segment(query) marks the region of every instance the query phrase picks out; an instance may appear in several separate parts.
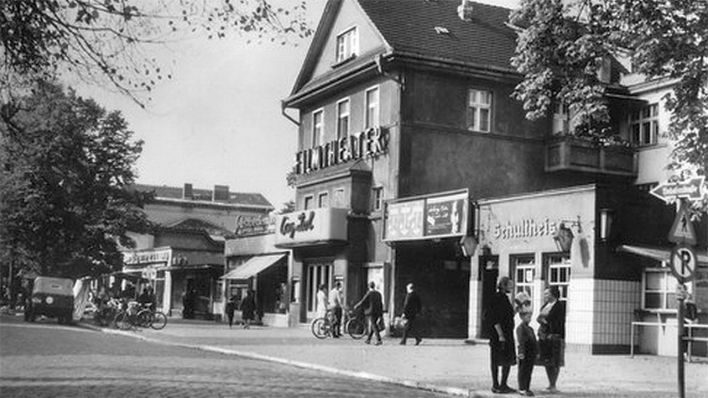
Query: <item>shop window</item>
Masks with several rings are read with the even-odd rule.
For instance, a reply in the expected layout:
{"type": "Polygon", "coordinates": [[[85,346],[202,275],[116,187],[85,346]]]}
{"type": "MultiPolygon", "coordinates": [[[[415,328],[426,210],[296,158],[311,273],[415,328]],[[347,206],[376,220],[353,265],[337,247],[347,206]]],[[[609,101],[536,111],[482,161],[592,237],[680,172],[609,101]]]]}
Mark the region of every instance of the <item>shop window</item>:
{"type": "Polygon", "coordinates": [[[567,104],[557,104],[554,110],[553,119],[553,125],[552,134],[568,134],[569,130],[570,123],[569,108],[567,104]]]}
{"type": "Polygon", "coordinates": [[[216,288],[214,294],[214,300],[217,301],[222,301],[223,296],[222,296],[224,288],[224,285],[223,280],[217,280],[216,284],[216,288]]]}
{"type": "Polygon", "coordinates": [[[490,91],[474,89],[470,89],[468,93],[467,122],[467,128],[473,131],[486,132],[490,132],[491,120],[492,94],[490,91]]]}
{"type": "Polygon", "coordinates": [[[314,196],[312,195],[308,195],[304,197],[303,204],[303,209],[306,210],[311,209],[313,206],[314,196]]]}
{"type": "Polygon", "coordinates": [[[383,187],[376,187],[372,188],[372,211],[377,212],[377,211],[381,211],[383,206],[383,187]]]}
{"type": "Polygon", "coordinates": [[[318,195],[318,207],[321,208],[325,208],[329,207],[329,196],[327,192],[323,192],[318,195]]]}
{"type": "Polygon", "coordinates": [[[351,58],[355,57],[358,53],[358,32],[356,26],[344,32],[337,36],[336,43],[336,62],[339,63],[351,58]]]}
{"type": "Polygon", "coordinates": [[[570,258],[568,255],[558,254],[555,254],[547,256],[547,286],[557,286],[560,292],[560,300],[564,301],[567,300],[568,294],[568,288],[570,280],[571,268],[570,258]]]}
{"type": "Polygon", "coordinates": [[[366,111],[365,120],[365,127],[366,129],[380,125],[379,124],[379,88],[375,87],[370,89],[366,91],[365,96],[365,100],[366,102],[365,107],[366,111]]]}
{"type": "Polygon", "coordinates": [[[512,257],[511,262],[513,269],[515,292],[516,293],[526,292],[530,297],[535,298],[533,281],[534,283],[536,268],[535,259],[534,255],[527,255],[525,256],[516,256],[512,257]]]}
{"type": "Polygon", "coordinates": [[[350,102],[348,98],[337,103],[337,140],[348,136],[350,131],[349,127],[350,121],[350,102]]]}
{"type": "Polygon", "coordinates": [[[643,275],[643,308],[649,310],[664,310],[677,308],[676,294],[677,288],[677,281],[666,267],[662,268],[646,268],[643,275]]]}
{"type": "Polygon", "coordinates": [[[656,145],[659,133],[658,104],[651,104],[631,113],[629,119],[630,140],[634,144],[639,146],[656,145]]]}
{"type": "Polygon", "coordinates": [[[325,110],[321,109],[313,112],[312,123],[312,148],[322,144],[324,141],[323,133],[324,135],[324,111],[325,110]]]}
{"type": "Polygon", "coordinates": [[[339,208],[345,208],[344,188],[339,188],[334,190],[333,195],[333,206],[339,208]]]}

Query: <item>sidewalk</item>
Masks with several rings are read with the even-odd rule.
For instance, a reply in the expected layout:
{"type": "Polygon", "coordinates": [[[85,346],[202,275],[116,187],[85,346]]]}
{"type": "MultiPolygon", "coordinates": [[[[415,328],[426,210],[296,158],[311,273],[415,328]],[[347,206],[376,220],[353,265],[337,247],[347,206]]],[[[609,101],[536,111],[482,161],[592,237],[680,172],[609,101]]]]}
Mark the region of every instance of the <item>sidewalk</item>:
{"type": "MultiPolygon", "coordinates": [[[[231,329],[223,323],[175,320],[171,319],[166,328],[160,331],[142,329],[137,331],[124,332],[113,329],[102,329],[108,333],[125,334],[152,341],[271,361],[346,375],[405,385],[458,396],[501,397],[490,392],[488,349],[487,345],[468,345],[461,340],[439,339],[425,339],[420,346],[398,344],[398,339],[385,339],[382,346],[367,345],[361,340],[353,340],[347,336],[337,339],[317,340],[306,327],[284,329],[253,326],[249,331],[235,326],[231,329]]],[[[548,396],[597,397],[617,396],[626,397],[664,397],[677,396],[677,367],[675,358],[652,356],[594,356],[569,352],[558,383],[561,393],[548,396]]],[[[686,397],[708,397],[708,363],[685,363],[686,397]]],[[[547,384],[544,368],[535,367],[531,388],[538,396],[543,397],[542,390],[547,384]]],[[[516,387],[516,370],[514,366],[509,379],[510,386],[516,387]]],[[[89,321],[81,324],[95,328],[89,321]]]]}

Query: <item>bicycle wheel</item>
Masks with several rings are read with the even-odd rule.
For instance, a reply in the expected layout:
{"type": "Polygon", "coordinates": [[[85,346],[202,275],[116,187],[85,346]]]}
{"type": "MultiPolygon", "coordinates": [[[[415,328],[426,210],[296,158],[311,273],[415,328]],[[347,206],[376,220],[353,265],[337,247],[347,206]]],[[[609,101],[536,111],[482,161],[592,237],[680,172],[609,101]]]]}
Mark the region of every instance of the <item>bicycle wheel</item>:
{"type": "Polygon", "coordinates": [[[152,314],[152,317],[150,327],[156,330],[160,330],[164,328],[166,326],[167,322],[167,318],[165,314],[161,312],[157,311],[152,314]]]}
{"type": "Polygon", "coordinates": [[[152,312],[148,309],[144,309],[139,312],[138,313],[136,317],[136,322],[137,326],[147,328],[151,326],[153,322],[153,318],[154,316],[152,312]]]}
{"type": "Polygon", "coordinates": [[[132,326],[130,318],[130,316],[127,312],[123,311],[120,311],[116,316],[115,321],[116,327],[122,330],[129,330],[132,326]]]}
{"type": "Polygon", "coordinates": [[[366,328],[365,324],[358,319],[354,318],[346,322],[345,328],[346,332],[354,339],[361,339],[366,333],[366,328]]]}
{"type": "Polygon", "coordinates": [[[325,318],[317,318],[311,323],[311,328],[313,335],[319,339],[324,339],[328,336],[330,327],[329,324],[325,318]]]}

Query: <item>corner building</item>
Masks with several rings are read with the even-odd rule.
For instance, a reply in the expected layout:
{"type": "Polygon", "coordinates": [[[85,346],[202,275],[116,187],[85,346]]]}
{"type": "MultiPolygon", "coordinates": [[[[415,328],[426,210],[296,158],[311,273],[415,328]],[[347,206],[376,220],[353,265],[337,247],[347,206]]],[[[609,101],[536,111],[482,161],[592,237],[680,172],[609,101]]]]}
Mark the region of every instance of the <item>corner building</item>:
{"type": "MultiPolygon", "coordinates": [[[[599,244],[599,221],[637,203],[645,214],[666,214],[665,206],[647,194],[648,184],[658,181],[642,174],[644,190],[638,189],[638,166],[643,160],[634,148],[600,148],[553,133],[566,131],[574,120],[560,107],[554,116],[535,122],[526,121],[521,104],[509,97],[520,78],[508,62],[515,49],[516,32],[506,24],[510,10],[496,6],[451,0],[429,1],[329,0],[290,96],[283,101],[283,107],[299,111],[298,144],[294,156],[295,212],[280,216],[276,223],[276,246],[293,249],[291,313],[299,323],[314,316],[316,287],[343,280],[347,304],[352,305],[364,294],[367,281],[375,281],[385,300],[387,321],[400,314],[407,282],[414,282],[423,300],[426,335],[437,337],[483,337],[482,307],[499,275],[514,276],[520,268],[511,265],[511,255],[533,255],[529,284],[535,287],[534,297],[539,304],[542,287],[558,274],[556,262],[571,263],[572,248],[556,246],[559,231],[581,227],[585,257],[604,264],[594,268],[580,261],[567,275],[584,275],[590,280],[582,288],[569,285],[569,297],[579,293],[578,305],[596,293],[580,293],[581,289],[623,290],[623,284],[600,288],[598,268],[611,280],[634,281],[634,289],[641,285],[642,268],[624,268],[628,254],[617,254],[612,242],[599,244]],[[554,264],[550,273],[542,268],[543,263],[554,264]]],[[[617,60],[609,60],[602,78],[607,84],[613,127],[618,135],[631,136],[635,122],[626,112],[641,112],[648,103],[618,81],[627,71],[617,60]]],[[[631,220],[616,216],[614,235],[623,234],[624,243],[662,245],[666,239],[656,236],[631,235],[649,226],[669,229],[671,215],[631,220]],[[618,233],[620,225],[634,226],[618,233]]],[[[570,334],[598,318],[591,315],[576,322],[569,320],[570,334]]],[[[641,292],[622,308],[624,321],[641,292]]],[[[580,346],[592,348],[598,342],[594,337],[577,342],[580,346]]],[[[626,327],[606,333],[623,334],[626,327]]],[[[654,147],[644,152],[656,157],[654,147]]],[[[625,340],[615,346],[625,350],[625,340]]]]}

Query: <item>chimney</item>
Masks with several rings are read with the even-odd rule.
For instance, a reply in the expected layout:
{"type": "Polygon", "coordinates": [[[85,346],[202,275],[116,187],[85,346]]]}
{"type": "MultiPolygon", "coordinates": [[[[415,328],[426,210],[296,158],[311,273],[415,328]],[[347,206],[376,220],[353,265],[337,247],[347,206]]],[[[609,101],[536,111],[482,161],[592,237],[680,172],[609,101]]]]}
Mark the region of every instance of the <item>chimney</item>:
{"type": "Polygon", "coordinates": [[[182,198],[183,199],[189,199],[189,200],[193,199],[193,188],[191,183],[185,183],[183,187],[182,198]]]}
{"type": "Polygon", "coordinates": [[[229,186],[227,185],[215,185],[214,187],[212,199],[213,202],[228,202],[229,200],[229,186]]]}
{"type": "Polygon", "coordinates": [[[460,5],[459,5],[457,9],[458,15],[463,21],[471,21],[472,19],[473,6],[471,1],[467,0],[462,0],[460,5]]]}

